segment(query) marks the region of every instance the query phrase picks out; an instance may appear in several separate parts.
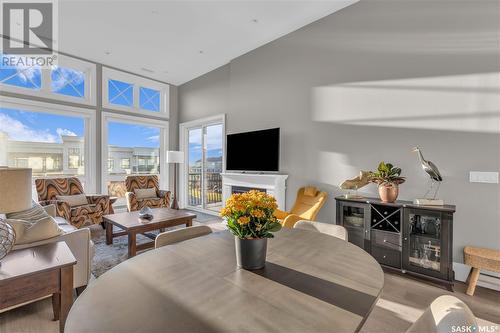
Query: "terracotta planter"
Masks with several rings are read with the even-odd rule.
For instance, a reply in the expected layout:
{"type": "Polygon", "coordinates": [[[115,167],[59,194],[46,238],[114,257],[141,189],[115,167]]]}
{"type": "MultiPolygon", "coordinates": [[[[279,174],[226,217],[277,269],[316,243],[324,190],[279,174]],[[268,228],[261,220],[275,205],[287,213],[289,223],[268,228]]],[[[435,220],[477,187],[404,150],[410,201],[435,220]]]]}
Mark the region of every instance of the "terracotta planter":
{"type": "Polygon", "coordinates": [[[387,184],[385,185],[379,185],[378,189],[380,198],[383,202],[391,203],[395,202],[398,196],[399,192],[399,186],[396,184],[387,184]]]}

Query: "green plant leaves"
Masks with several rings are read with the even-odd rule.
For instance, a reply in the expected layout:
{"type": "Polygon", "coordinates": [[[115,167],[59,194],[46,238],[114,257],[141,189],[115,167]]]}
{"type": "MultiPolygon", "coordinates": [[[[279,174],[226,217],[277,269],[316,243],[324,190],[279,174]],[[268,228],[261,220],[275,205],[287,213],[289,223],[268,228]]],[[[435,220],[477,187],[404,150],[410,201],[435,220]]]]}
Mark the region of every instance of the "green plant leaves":
{"type": "Polygon", "coordinates": [[[405,181],[405,177],[400,176],[402,172],[401,168],[397,167],[390,163],[386,163],[382,160],[379,164],[376,172],[370,172],[369,178],[371,182],[378,183],[376,184],[383,185],[388,184],[390,185],[403,183],[405,181]]]}
{"type": "Polygon", "coordinates": [[[279,222],[273,222],[269,223],[269,226],[268,231],[271,232],[276,232],[280,230],[281,230],[282,226],[279,222]]]}

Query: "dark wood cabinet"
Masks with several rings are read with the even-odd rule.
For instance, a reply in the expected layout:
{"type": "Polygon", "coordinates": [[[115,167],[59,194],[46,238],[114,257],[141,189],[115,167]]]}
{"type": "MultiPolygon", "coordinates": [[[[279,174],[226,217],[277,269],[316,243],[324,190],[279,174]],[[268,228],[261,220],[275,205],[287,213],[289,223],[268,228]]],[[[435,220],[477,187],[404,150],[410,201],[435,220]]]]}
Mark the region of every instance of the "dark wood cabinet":
{"type": "Polygon", "coordinates": [[[347,229],[349,242],[353,243],[368,252],[385,268],[433,280],[444,284],[451,290],[453,286],[454,274],[452,267],[453,214],[456,207],[452,205],[438,206],[420,206],[408,201],[398,201],[394,203],[384,203],[375,198],[349,199],[342,197],[337,197],[337,224],[343,225],[347,229]]]}

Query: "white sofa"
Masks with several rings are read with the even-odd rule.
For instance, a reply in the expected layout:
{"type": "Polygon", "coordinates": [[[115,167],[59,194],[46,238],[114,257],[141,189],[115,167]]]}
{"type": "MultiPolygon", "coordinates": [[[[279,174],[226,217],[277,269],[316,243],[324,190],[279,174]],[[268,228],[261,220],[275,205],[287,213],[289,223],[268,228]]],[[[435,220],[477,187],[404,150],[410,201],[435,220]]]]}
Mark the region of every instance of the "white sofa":
{"type": "MultiPolygon", "coordinates": [[[[74,288],[84,287],[87,285],[91,275],[91,266],[94,253],[94,245],[91,239],[89,228],[84,228],[78,229],[70,224],[64,218],[56,217],[55,205],[44,206],[44,208],[50,216],[54,217],[60,228],[65,232],[59,236],[32,243],[19,245],[14,246],[13,250],[17,250],[60,241],[65,241],[75,257],[78,263],[74,266],[74,288]]],[[[6,217],[0,213],[0,217],[6,217]]]]}

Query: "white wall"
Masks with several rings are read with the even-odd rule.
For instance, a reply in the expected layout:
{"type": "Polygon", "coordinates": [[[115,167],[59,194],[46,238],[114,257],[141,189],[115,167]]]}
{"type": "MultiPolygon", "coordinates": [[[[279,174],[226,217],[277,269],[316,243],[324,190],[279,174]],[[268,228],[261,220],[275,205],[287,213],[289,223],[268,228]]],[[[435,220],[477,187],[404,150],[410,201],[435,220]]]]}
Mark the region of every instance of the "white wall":
{"type": "MultiPolygon", "coordinates": [[[[363,170],[374,170],[380,160],[390,161],[401,167],[408,180],[401,187],[400,199],[412,199],[425,194],[427,177],[421,169],[411,148],[418,145],[423,149],[424,155],[438,165],[444,177],[440,196],[448,203],[457,205],[454,226],[454,261],[461,262],[463,245],[474,245],[500,249],[500,188],[498,184],[472,184],[467,181],[469,170],[500,171],[500,11],[498,1],[362,1],[233,60],[229,64],[179,87],[179,122],[227,112],[227,133],[280,126],[284,137],[281,170],[290,175],[288,183],[287,206],[293,204],[297,188],[314,183],[331,194],[318,219],[333,222],[335,214],[334,196],[340,194],[337,184],[363,170]]],[[[376,188],[372,185],[362,189],[366,194],[376,196],[376,188]]]]}

